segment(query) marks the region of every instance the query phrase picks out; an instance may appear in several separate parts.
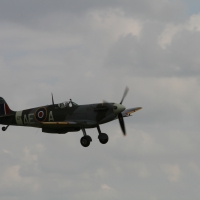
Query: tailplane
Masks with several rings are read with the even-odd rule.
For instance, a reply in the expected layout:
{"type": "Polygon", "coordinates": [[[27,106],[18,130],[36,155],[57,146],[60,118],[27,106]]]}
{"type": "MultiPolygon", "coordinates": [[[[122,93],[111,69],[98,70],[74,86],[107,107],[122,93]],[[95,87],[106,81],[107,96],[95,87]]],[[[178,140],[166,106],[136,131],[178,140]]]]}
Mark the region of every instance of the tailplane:
{"type": "Polygon", "coordinates": [[[5,100],[1,97],[0,98],[0,116],[4,116],[13,114],[13,112],[9,107],[5,100]]]}

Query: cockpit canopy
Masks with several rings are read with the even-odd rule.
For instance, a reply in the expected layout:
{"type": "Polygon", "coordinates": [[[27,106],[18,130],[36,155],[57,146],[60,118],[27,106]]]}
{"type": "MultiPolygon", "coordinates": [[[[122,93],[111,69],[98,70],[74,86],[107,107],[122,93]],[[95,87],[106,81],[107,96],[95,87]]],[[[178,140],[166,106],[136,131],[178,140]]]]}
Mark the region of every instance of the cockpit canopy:
{"type": "Polygon", "coordinates": [[[79,105],[72,101],[66,101],[62,103],[60,103],[59,102],[58,107],[62,108],[71,107],[79,105]]]}

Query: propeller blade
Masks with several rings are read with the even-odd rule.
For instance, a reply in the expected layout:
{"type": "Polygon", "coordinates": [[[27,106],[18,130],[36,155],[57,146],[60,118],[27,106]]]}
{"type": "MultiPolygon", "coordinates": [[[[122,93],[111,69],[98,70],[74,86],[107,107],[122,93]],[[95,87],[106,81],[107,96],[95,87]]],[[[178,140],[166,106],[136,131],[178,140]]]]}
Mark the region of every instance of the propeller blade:
{"type": "Polygon", "coordinates": [[[105,100],[103,100],[102,102],[102,106],[104,103],[109,103],[105,100]]]}
{"type": "Polygon", "coordinates": [[[52,103],[54,106],[54,101],[53,94],[51,92],[52,98],[52,103]]]}
{"type": "Polygon", "coordinates": [[[125,125],[123,117],[121,113],[119,113],[118,116],[119,121],[120,125],[122,131],[124,136],[126,136],[126,132],[125,125]]]}
{"type": "Polygon", "coordinates": [[[120,104],[122,104],[124,99],[126,96],[129,90],[129,89],[130,88],[126,87],[121,101],[120,104]]]}

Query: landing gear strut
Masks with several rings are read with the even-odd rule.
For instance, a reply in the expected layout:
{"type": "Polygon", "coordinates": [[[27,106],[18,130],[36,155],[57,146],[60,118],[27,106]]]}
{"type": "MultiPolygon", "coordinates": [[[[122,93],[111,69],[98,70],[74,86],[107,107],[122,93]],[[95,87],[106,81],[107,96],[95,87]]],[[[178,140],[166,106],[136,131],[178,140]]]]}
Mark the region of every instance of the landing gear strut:
{"type": "Polygon", "coordinates": [[[6,131],[9,126],[8,124],[6,127],[2,127],[2,131],[6,131]]]}
{"type": "Polygon", "coordinates": [[[92,141],[92,139],[88,134],[87,136],[86,132],[84,128],[82,128],[83,135],[84,135],[80,140],[80,142],[83,147],[88,147],[89,146],[91,141],[92,141]]]}
{"type": "Polygon", "coordinates": [[[98,140],[99,138],[100,143],[105,144],[108,142],[109,138],[107,134],[105,133],[101,133],[101,131],[99,126],[98,124],[97,129],[99,133],[98,140]]]}

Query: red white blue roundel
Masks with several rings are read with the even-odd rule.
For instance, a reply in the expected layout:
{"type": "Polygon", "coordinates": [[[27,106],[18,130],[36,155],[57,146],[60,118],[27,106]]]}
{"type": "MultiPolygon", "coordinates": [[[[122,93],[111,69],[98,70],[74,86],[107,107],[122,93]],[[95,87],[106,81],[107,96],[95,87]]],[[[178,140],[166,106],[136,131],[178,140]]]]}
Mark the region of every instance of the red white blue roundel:
{"type": "Polygon", "coordinates": [[[47,116],[47,112],[46,108],[42,107],[42,108],[37,109],[35,113],[35,117],[37,121],[41,122],[45,121],[47,116]]]}

